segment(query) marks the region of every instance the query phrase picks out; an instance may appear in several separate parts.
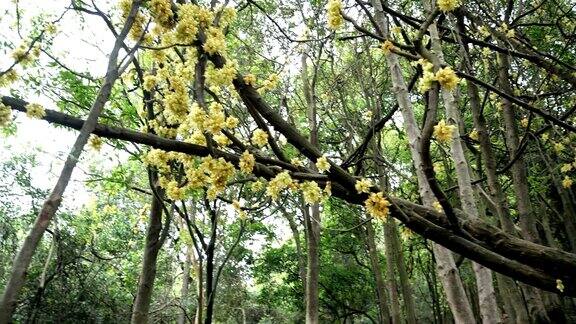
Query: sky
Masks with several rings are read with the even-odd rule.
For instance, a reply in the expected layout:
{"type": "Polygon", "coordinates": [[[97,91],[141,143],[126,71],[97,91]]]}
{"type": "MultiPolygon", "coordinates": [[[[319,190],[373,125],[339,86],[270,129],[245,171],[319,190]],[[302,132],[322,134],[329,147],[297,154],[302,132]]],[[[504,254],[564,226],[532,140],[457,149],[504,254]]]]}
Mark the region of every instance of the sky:
{"type": "MultiPolygon", "coordinates": [[[[43,189],[51,189],[59,174],[65,158],[76,138],[78,132],[51,126],[48,122],[27,118],[23,113],[15,113],[16,117],[17,132],[14,136],[0,137],[0,161],[4,161],[15,155],[22,154],[36,147],[40,152],[37,166],[32,171],[33,185],[43,189]]],[[[84,15],[84,22],[80,21],[77,14],[69,12],[57,24],[58,31],[54,40],[51,54],[56,57],[66,66],[78,72],[88,72],[95,77],[104,76],[107,63],[107,53],[112,47],[114,39],[99,18],[84,15]],[[95,28],[85,28],[81,26],[92,26],[95,28]]],[[[16,25],[16,4],[11,1],[0,1],[0,35],[15,47],[29,39],[31,23],[41,17],[45,21],[53,21],[63,13],[71,1],[67,0],[46,1],[22,0],[18,2],[21,14],[20,20],[21,36],[11,32],[16,25]]],[[[64,199],[64,205],[70,208],[77,208],[89,201],[90,195],[85,189],[83,180],[87,178],[86,172],[91,161],[102,160],[97,152],[85,151],[78,166],[74,172],[73,177],[64,199]]],[[[55,103],[50,98],[34,92],[22,92],[23,86],[17,83],[11,88],[0,88],[0,95],[9,95],[16,89],[23,100],[42,104],[45,108],[57,110],[55,103]]],[[[0,70],[4,70],[12,64],[10,54],[11,50],[7,48],[0,56],[0,70]]],[[[112,6],[110,1],[96,1],[103,10],[112,6]]],[[[41,64],[47,64],[52,60],[45,55],[41,55],[40,60],[41,64]]],[[[113,150],[105,147],[102,153],[107,154],[113,150]]]]}

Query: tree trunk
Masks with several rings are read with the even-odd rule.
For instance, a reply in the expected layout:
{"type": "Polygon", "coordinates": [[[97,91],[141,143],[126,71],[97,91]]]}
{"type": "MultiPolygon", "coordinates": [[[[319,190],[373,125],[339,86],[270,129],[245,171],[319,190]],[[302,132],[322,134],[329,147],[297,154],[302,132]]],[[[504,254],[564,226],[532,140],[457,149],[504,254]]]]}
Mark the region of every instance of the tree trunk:
{"type": "Polygon", "coordinates": [[[390,299],[391,311],[390,313],[393,324],[399,323],[398,324],[402,323],[401,319],[399,298],[398,291],[398,286],[396,278],[396,270],[394,266],[395,262],[395,255],[393,239],[393,228],[391,228],[395,221],[393,218],[388,218],[384,225],[385,243],[386,262],[387,270],[387,277],[389,297],[390,299]]]}
{"type": "MultiPolygon", "coordinates": [[[[392,88],[401,111],[404,120],[404,124],[407,134],[411,153],[418,181],[419,191],[424,205],[431,207],[435,199],[423,172],[420,153],[420,130],[413,113],[406,84],[402,73],[402,69],[396,55],[390,52],[387,58],[393,84],[392,88]]],[[[475,323],[474,317],[460,278],[458,269],[456,268],[453,257],[450,251],[434,243],[433,250],[436,258],[437,270],[445,291],[450,308],[455,318],[458,323],[475,323]]],[[[385,18],[381,2],[377,0],[370,1],[375,9],[375,17],[380,30],[384,33],[383,37],[388,37],[388,24],[385,18]]]]}
{"type": "MultiPolygon", "coordinates": [[[[308,213],[305,213],[305,217],[307,241],[307,265],[306,288],[306,322],[310,324],[314,324],[318,323],[319,317],[319,255],[319,247],[321,231],[320,220],[320,208],[318,204],[313,204],[309,209],[308,213]]],[[[310,85],[308,78],[307,63],[306,54],[302,54],[302,73],[303,89],[307,105],[307,110],[308,122],[310,130],[310,142],[313,146],[318,147],[318,135],[316,110],[314,90],[314,84],[310,85]]],[[[315,165],[311,163],[310,167],[314,170],[316,169],[315,165]]],[[[305,210],[308,207],[303,206],[305,210]]]]}
{"type": "MultiPolygon", "coordinates": [[[[525,162],[521,155],[514,163],[511,168],[513,187],[516,194],[518,216],[519,218],[522,236],[526,239],[539,244],[541,243],[536,227],[536,221],[532,209],[529,193],[529,188],[525,162]]],[[[509,155],[511,159],[515,156],[519,146],[515,109],[511,102],[504,98],[501,98],[503,106],[502,111],[505,129],[505,136],[509,155]]],[[[550,321],[546,313],[540,292],[533,287],[524,286],[525,294],[529,307],[529,312],[534,321],[544,323],[550,321]]],[[[513,92],[510,86],[509,79],[509,61],[507,56],[501,53],[497,53],[498,71],[498,84],[503,91],[509,94],[513,92]]]]}
{"type": "Polygon", "coordinates": [[[188,296],[189,292],[190,276],[190,271],[193,257],[193,248],[187,245],[186,248],[186,258],[184,262],[182,284],[180,294],[180,300],[181,310],[180,310],[177,322],[179,324],[185,324],[187,321],[187,310],[189,309],[188,296]]]}
{"type": "Polygon", "coordinates": [[[95,128],[99,117],[111,93],[113,85],[118,76],[117,60],[119,51],[133,23],[142,0],[137,0],[132,2],[132,7],[122,30],[116,40],[108,61],[107,72],[103,83],[75,142],[68,155],[59,177],[52,191],[46,200],[13,263],[12,270],[1,299],[0,306],[0,324],[10,322],[20,291],[24,283],[27,271],[37,247],[44,233],[59,207],[64,193],[70,180],[73,171],[88,140],[90,135],[95,128]]]}
{"type": "MultiPolygon", "coordinates": [[[[450,124],[456,125],[452,140],[450,142],[450,152],[454,162],[458,185],[459,193],[462,209],[473,219],[477,219],[479,216],[473,189],[471,183],[471,179],[468,163],[464,151],[460,135],[460,127],[462,119],[453,92],[442,89],[442,95],[447,117],[450,124]]],[[[496,303],[496,297],[492,279],[492,272],[487,268],[478,264],[473,262],[473,270],[475,274],[477,284],[479,305],[481,317],[483,323],[498,323],[502,320],[496,303]]],[[[432,62],[437,68],[445,64],[442,49],[437,29],[436,24],[432,23],[428,29],[430,33],[431,42],[432,46],[431,57],[436,62],[432,62]]]]}
{"type": "Polygon", "coordinates": [[[391,237],[394,247],[394,262],[397,267],[401,289],[402,289],[402,293],[406,318],[406,322],[409,324],[413,324],[417,323],[416,314],[416,308],[414,302],[412,287],[406,269],[402,247],[402,246],[398,232],[398,227],[396,222],[391,222],[390,226],[392,231],[391,237]]]}
{"type": "MultiPolygon", "coordinates": [[[[365,224],[365,236],[368,254],[371,264],[376,286],[376,292],[378,304],[378,309],[379,321],[382,323],[389,323],[390,315],[388,308],[388,303],[386,299],[386,289],[380,265],[380,260],[376,246],[374,229],[371,221],[365,224]]],[[[391,260],[386,260],[388,264],[391,260]]]]}
{"type": "Polygon", "coordinates": [[[141,271],[138,285],[138,289],[132,312],[131,323],[136,324],[143,324],[148,322],[148,317],[156,273],[156,262],[162,243],[160,236],[162,229],[162,202],[153,194],[147,233],[141,271]]]}

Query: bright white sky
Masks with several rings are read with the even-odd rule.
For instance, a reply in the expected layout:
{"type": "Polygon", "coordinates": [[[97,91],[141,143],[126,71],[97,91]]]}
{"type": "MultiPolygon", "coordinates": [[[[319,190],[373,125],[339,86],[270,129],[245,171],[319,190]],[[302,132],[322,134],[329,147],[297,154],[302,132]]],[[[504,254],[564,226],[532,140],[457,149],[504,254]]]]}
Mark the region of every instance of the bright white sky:
{"type": "MultiPolygon", "coordinates": [[[[53,127],[46,122],[28,118],[23,114],[16,113],[16,122],[18,130],[16,136],[0,137],[0,161],[4,161],[15,155],[37,148],[43,153],[39,154],[38,165],[33,171],[33,184],[43,189],[51,189],[59,173],[64,160],[76,137],[77,132],[53,127]]],[[[95,76],[104,76],[107,64],[107,52],[112,48],[113,40],[112,36],[99,18],[84,15],[82,23],[75,12],[70,12],[57,24],[58,32],[53,45],[52,55],[58,57],[61,62],[70,68],[80,72],[88,72],[95,76]]],[[[0,1],[0,34],[4,40],[11,42],[16,47],[24,41],[28,40],[32,21],[42,17],[47,21],[52,21],[61,15],[69,4],[70,0],[43,1],[31,0],[20,0],[22,38],[12,32],[16,25],[15,13],[16,5],[11,1],[0,1]]],[[[96,153],[88,151],[83,153],[82,160],[75,171],[70,186],[67,190],[64,200],[65,206],[73,208],[78,207],[88,201],[89,195],[84,188],[82,180],[86,178],[84,171],[88,169],[89,162],[101,159],[96,153]]],[[[26,101],[37,102],[50,109],[57,109],[54,102],[48,98],[32,92],[17,91],[26,101]]],[[[0,69],[5,70],[12,62],[10,50],[6,52],[0,55],[0,69]]],[[[9,95],[14,89],[18,90],[23,88],[21,84],[16,84],[10,89],[0,88],[0,95],[9,95]]],[[[103,11],[111,6],[111,1],[96,1],[103,11]]],[[[45,64],[51,60],[42,54],[40,63],[45,64]]],[[[102,153],[108,154],[112,150],[104,148],[102,153]]]]}

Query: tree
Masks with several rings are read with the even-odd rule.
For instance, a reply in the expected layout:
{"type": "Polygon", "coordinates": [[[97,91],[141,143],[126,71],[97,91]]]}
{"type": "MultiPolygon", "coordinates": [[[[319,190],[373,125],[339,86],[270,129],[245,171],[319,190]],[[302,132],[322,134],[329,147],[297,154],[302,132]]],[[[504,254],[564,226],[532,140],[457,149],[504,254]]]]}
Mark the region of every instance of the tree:
{"type": "MultiPolygon", "coordinates": [[[[7,32],[24,36],[19,47],[9,42],[1,46],[13,52],[0,73],[0,83],[6,88],[0,107],[0,124],[10,133],[17,132],[11,115],[21,114],[80,131],[59,177],[17,253],[6,281],[0,305],[0,323],[9,322],[19,311],[28,278],[45,277],[55,248],[78,239],[66,236],[85,224],[59,226],[52,221],[87,142],[97,149],[104,143],[130,155],[134,174],[141,184],[134,187],[126,177],[102,176],[97,181],[140,193],[138,199],[127,194],[117,201],[137,200],[149,209],[138,282],[132,309],[133,324],[171,316],[166,309],[176,305],[181,320],[210,323],[216,318],[226,318],[218,309],[238,310],[243,319],[279,318],[282,312],[311,323],[359,318],[383,322],[416,321],[410,284],[420,288],[425,281],[437,322],[443,319],[445,301],[455,321],[465,323],[527,320],[522,306],[526,300],[530,317],[535,322],[567,321],[567,310],[574,307],[566,297],[576,296],[575,213],[573,183],[574,94],[576,83],[575,15],[568,1],[463,3],[458,0],[285,2],[249,1],[236,4],[159,0],[137,1],[121,0],[116,6],[104,9],[94,2],[74,1],[58,17],[31,19],[29,35],[22,34],[19,6],[14,4],[16,25],[7,32]],[[66,15],[97,21],[89,28],[114,36],[104,77],[71,69],[64,59],[54,54],[58,28],[66,28],[66,15]],[[431,249],[437,274],[424,273],[433,265],[429,261],[416,273],[403,258],[415,260],[399,243],[396,219],[404,232],[412,231],[427,240],[416,249],[431,249]],[[270,301],[230,279],[251,280],[227,271],[231,268],[252,268],[244,262],[263,253],[254,274],[270,293],[270,301]],[[250,252],[246,248],[264,234],[263,242],[285,238],[275,231],[280,223],[288,228],[294,242],[250,252]],[[53,110],[34,103],[33,90],[53,100],[53,110]],[[157,297],[154,291],[169,291],[176,284],[182,293],[173,300],[157,297]],[[184,302],[191,278],[196,284],[194,306],[184,302]],[[162,267],[180,269],[181,277],[168,276],[162,267]],[[264,281],[268,275],[281,285],[275,288],[264,281]],[[53,243],[43,242],[44,233],[50,230],[53,243]],[[438,294],[437,278],[441,282],[445,298],[438,294]],[[46,262],[37,264],[33,255],[42,255],[46,262]],[[54,73],[43,82],[43,69],[54,73]],[[168,280],[154,287],[162,275],[168,280]],[[383,231],[384,247],[378,245],[383,231]],[[351,287],[342,292],[337,285],[351,287]]],[[[42,278],[28,318],[35,318],[48,291],[42,278]]],[[[82,255],[79,243],[73,243],[69,255],[82,255]]]]}

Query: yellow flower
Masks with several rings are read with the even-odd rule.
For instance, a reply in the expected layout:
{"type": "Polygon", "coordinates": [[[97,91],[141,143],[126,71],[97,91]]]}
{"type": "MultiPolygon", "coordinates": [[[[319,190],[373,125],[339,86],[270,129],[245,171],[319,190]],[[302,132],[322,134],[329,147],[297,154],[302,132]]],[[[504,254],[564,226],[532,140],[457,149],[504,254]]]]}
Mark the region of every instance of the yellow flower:
{"type": "Polygon", "coordinates": [[[390,54],[394,47],[393,43],[388,40],[386,40],[381,46],[381,48],[385,54],[390,54]]]}
{"type": "Polygon", "coordinates": [[[372,185],[371,181],[368,179],[362,178],[361,180],[357,180],[355,184],[355,188],[358,193],[368,193],[370,190],[370,188],[372,185]]]}
{"type": "Polygon", "coordinates": [[[316,203],[320,201],[322,197],[322,191],[316,182],[311,181],[307,181],[302,183],[300,187],[302,191],[304,199],[307,204],[312,204],[316,203]]]}
{"type": "Polygon", "coordinates": [[[248,74],[244,76],[243,79],[246,85],[254,86],[256,82],[256,76],[253,74],[248,74]]]}
{"type": "Polygon", "coordinates": [[[331,181],[327,181],[324,189],[324,193],[328,196],[331,196],[332,194],[332,186],[331,181]]]}
{"type": "Polygon", "coordinates": [[[297,158],[292,158],[290,162],[293,165],[297,167],[299,167],[303,166],[303,162],[299,159],[297,158]]]}
{"type": "Polygon", "coordinates": [[[476,141],[480,140],[479,139],[479,134],[477,130],[475,129],[474,129],[470,132],[469,137],[472,139],[476,141]]]}
{"type": "Polygon", "coordinates": [[[276,88],[279,82],[279,77],[277,74],[273,73],[267,79],[262,82],[262,87],[258,88],[258,92],[261,94],[267,91],[274,90],[272,89],[276,88]]]}
{"type": "Polygon", "coordinates": [[[557,279],[556,282],[556,288],[561,292],[563,292],[565,287],[563,284],[562,280],[561,279],[557,279]]]}
{"type": "Polygon", "coordinates": [[[389,215],[389,210],[390,202],[384,197],[382,191],[377,193],[371,193],[369,197],[365,202],[365,206],[369,214],[373,217],[383,220],[389,215]]]}
{"type": "Polygon", "coordinates": [[[265,180],[261,179],[257,180],[259,181],[255,181],[251,183],[250,189],[253,191],[259,191],[263,189],[266,183],[265,184],[265,180]]]}
{"type": "Polygon", "coordinates": [[[291,185],[292,185],[292,179],[287,171],[283,171],[277,175],[271,180],[270,180],[266,189],[266,195],[271,197],[275,201],[278,197],[280,192],[291,185]]]}
{"type": "Polygon", "coordinates": [[[330,168],[330,164],[328,161],[327,157],[324,155],[322,157],[318,158],[315,164],[317,168],[320,173],[323,173],[329,170],[330,168]]]}
{"type": "Polygon", "coordinates": [[[529,122],[528,118],[525,118],[521,119],[520,123],[522,127],[526,128],[527,127],[529,122]]]}
{"type": "Polygon", "coordinates": [[[230,116],[226,118],[226,123],[225,127],[229,129],[232,129],[237,127],[239,123],[239,122],[238,118],[231,116],[230,116]]]}
{"type": "Polygon", "coordinates": [[[437,0],[437,5],[440,10],[445,13],[448,12],[452,11],[458,7],[460,6],[460,0],[437,0]]]}
{"type": "Polygon", "coordinates": [[[514,38],[515,36],[515,30],[513,29],[511,29],[507,31],[506,36],[506,37],[510,38],[514,38]]]}
{"type": "Polygon", "coordinates": [[[7,106],[0,102],[0,127],[4,127],[9,125],[11,123],[12,119],[12,114],[11,109],[7,106]]]}
{"type": "Polygon", "coordinates": [[[445,88],[450,91],[454,89],[458,84],[459,80],[455,73],[454,72],[450,67],[446,67],[437,71],[435,77],[442,87],[445,88]]]}
{"type": "Polygon", "coordinates": [[[490,36],[490,32],[488,28],[485,26],[481,26],[478,28],[478,32],[479,32],[481,36],[485,38],[490,36]]]}
{"type": "Polygon", "coordinates": [[[152,15],[156,20],[158,24],[164,27],[169,28],[171,27],[172,19],[173,15],[171,7],[171,1],[167,0],[151,0],[149,4],[149,8],[152,15]]]}
{"type": "Polygon", "coordinates": [[[223,133],[219,133],[215,135],[214,134],[214,139],[219,146],[226,146],[231,144],[232,143],[230,139],[224,134],[223,133]]]}
{"type": "Polygon", "coordinates": [[[573,165],[570,163],[566,163],[568,164],[564,164],[561,168],[562,169],[560,169],[562,173],[566,173],[572,170],[573,169],[573,165]]]}
{"type": "Polygon", "coordinates": [[[175,35],[177,40],[183,43],[188,44],[192,43],[196,39],[198,31],[198,23],[195,18],[198,7],[193,4],[187,3],[179,6],[178,15],[179,20],[176,26],[175,31],[175,35]]]}
{"type": "Polygon", "coordinates": [[[541,137],[543,141],[547,141],[549,138],[549,134],[547,133],[545,133],[541,135],[541,137]]]}
{"type": "Polygon", "coordinates": [[[432,85],[435,80],[435,76],[433,72],[433,64],[428,61],[424,59],[419,60],[412,63],[413,66],[420,65],[423,71],[422,77],[419,79],[418,86],[418,90],[420,93],[424,93],[428,91],[432,85]]]}
{"type": "Polygon", "coordinates": [[[240,202],[237,200],[233,200],[232,205],[234,209],[239,215],[239,216],[241,219],[245,219],[247,216],[246,212],[243,209],[242,211],[242,206],[240,202]]]}
{"type": "Polygon", "coordinates": [[[443,212],[443,208],[439,202],[440,201],[434,201],[432,206],[435,210],[439,212],[443,212]]]}
{"type": "Polygon", "coordinates": [[[554,146],[554,150],[558,153],[559,153],[564,150],[564,145],[561,143],[555,143],[554,146]]]}
{"type": "Polygon", "coordinates": [[[570,177],[566,176],[565,177],[562,182],[562,186],[567,189],[571,187],[573,183],[573,181],[570,177]]]}
{"type": "Polygon", "coordinates": [[[434,128],[433,134],[436,139],[440,142],[444,143],[448,142],[452,139],[454,130],[456,129],[456,125],[447,125],[445,121],[441,120],[434,128]]]}
{"type": "Polygon", "coordinates": [[[45,110],[42,105],[33,103],[31,103],[26,106],[26,115],[31,118],[33,118],[42,119],[46,114],[45,110]]]}
{"type": "Polygon", "coordinates": [[[251,139],[253,143],[259,147],[261,147],[265,146],[268,142],[268,133],[263,130],[259,128],[253,132],[252,137],[251,139]]]}
{"type": "Polygon", "coordinates": [[[212,26],[208,28],[206,35],[206,40],[204,46],[203,44],[203,49],[208,53],[212,55],[217,54],[222,54],[225,52],[226,46],[224,35],[221,29],[212,26]]]}
{"type": "Polygon", "coordinates": [[[239,166],[241,171],[247,174],[253,173],[252,172],[255,165],[255,159],[253,155],[247,150],[241,155],[239,162],[239,166]]]}
{"type": "Polygon", "coordinates": [[[143,89],[147,91],[151,91],[156,85],[157,81],[156,76],[147,74],[147,75],[144,76],[143,89]]]}
{"type": "Polygon", "coordinates": [[[342,2],[339,0],[329,0],[326,6],[328,19],[328,27],[332,30],[336,30],[343,24],[343,20],[344,20],[341,14],[342,7],[342,2]]]}
{"type": "Polygon", "coordinates": [[[103,142],[101,138],[99,136],[95,135],[91,135],[89,141],[89,143],[90,147],[96,151],[100,151],[102,147],[103,142]]]}
{"type": "Polygon", "coordinates": [[[18,80],[18,73],[14,70],[16,69],[12,68],[4,74],[5,75],[0,76],[0,87],[4,87],[9,85],[17,80],[18,80]]]}
{"type": "Polygon", "coordinates": [[[171,180],[166,184],[164,188],[166,193],[166,196],[172,200],[180,200],[184,199],[184,189],[179,187],[179,186],[176,180],[171,180]]]}

